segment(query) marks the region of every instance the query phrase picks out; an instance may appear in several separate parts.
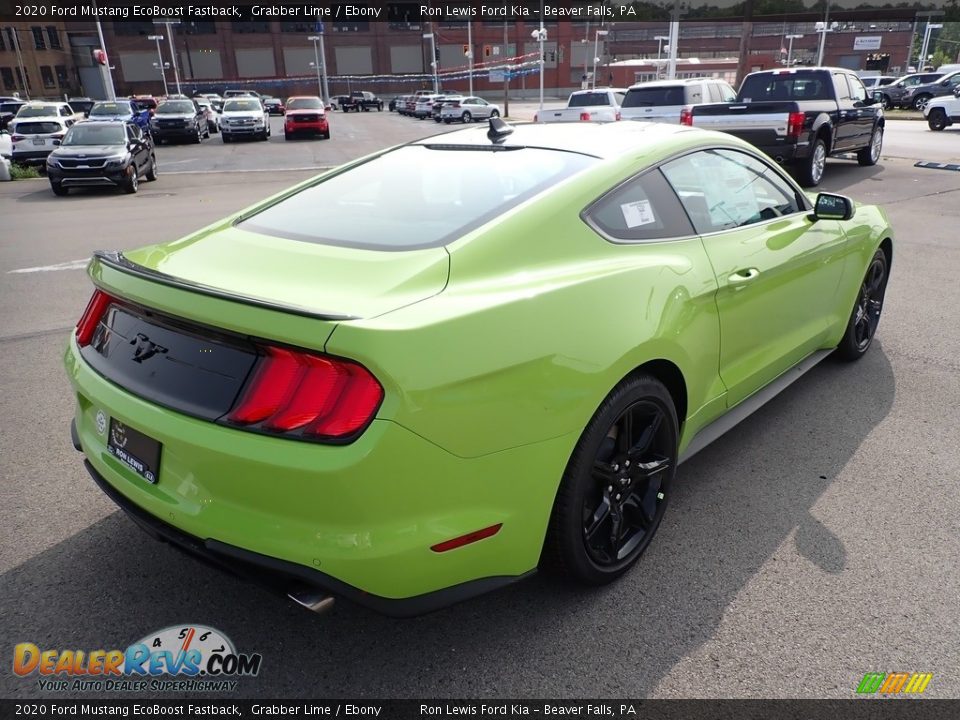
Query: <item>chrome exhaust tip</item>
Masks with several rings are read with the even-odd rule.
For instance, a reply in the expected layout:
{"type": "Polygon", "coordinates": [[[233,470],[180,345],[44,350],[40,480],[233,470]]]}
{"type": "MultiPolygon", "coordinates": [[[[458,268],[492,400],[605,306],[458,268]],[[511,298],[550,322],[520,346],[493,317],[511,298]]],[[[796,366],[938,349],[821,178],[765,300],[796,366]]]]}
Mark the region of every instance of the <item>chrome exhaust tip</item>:
{"type": "Polygon", "coordinates": [[[332,608],[335,601],[334,597],[320,591],[312,589],[289,591],[288,597],[299,605],[316,614],[323,614],[332,608]]]}

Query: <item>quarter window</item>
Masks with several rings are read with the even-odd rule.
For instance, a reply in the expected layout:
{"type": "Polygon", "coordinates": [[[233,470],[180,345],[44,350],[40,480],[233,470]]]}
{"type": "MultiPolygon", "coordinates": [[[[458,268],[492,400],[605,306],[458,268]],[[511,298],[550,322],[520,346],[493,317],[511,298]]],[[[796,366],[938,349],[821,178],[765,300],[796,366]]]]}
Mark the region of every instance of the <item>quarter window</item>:
{"type": "Polygon", "coordinates": [[[597,229],[616,240],[639,241],[682,237],[694,235],[694,231],[677,197],[659,170],[654,170],[631,180],[599,200],[587,211],[586,218],[597,229]]]}
{"type": "Polygon", "coordinates": [[[663,173],[679,197],[697,232],[703,234],[726,230],[757,223],[798,212],[804,207],[793,188],[770,166],[755,157],[735,150],[715,149],[693,153],[663,165],[663,173]]]}

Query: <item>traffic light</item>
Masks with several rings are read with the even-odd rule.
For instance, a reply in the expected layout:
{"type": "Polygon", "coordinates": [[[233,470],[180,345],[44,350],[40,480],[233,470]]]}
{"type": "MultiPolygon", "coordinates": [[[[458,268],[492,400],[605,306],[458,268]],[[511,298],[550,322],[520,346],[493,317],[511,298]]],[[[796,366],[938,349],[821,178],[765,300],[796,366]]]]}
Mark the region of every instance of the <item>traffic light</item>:
{"type": "Polygon", "coordinates": [[[101,65],[107,65],[107,56],[104,50],[98,48],[92,51],[92,55],[95,62],[101,65]]]}

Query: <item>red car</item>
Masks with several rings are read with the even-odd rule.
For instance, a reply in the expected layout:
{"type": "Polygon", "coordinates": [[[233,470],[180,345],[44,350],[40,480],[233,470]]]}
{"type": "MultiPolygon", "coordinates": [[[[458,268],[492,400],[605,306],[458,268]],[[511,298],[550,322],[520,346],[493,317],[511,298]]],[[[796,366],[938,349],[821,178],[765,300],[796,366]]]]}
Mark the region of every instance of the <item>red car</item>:
{"type": "Polygon", "coordinates": [[[324,139],[330,139],[330,129],[323,102],[318,96],[298,96],[289,98],[285,104],[286,110],[284,125],[284,134],[285,140],[289,140],[298,134],[320,135],[324,139]]]}

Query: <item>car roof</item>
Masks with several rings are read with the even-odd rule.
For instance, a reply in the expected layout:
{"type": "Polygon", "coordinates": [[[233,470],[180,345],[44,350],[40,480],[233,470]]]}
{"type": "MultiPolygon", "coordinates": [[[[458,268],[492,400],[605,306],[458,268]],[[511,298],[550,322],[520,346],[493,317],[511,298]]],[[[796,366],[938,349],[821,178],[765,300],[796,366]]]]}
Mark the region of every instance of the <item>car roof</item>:
{"type": "Polygon", "coordinates": [[[631,85],[629,89],[656,87],[667,87],[680,85],[695,84],[705,81],[719,81],[719,79],[704,76],[693,78],[680,78],[673,80],[658,80],[642,82],[631,85]]]}
{"type": "MultiPolygon", "coordinates": [[[[729,135],[678,125],[633,121],[612,123],[551,123],[547,124],[531,123],[512,125],[513,132],[495,144],[504,147],[531,147],[587,154],[604,159],[620,158],[627,153],[655,149],[662,143],[676,137],[715,137],[718,143],[736,145],[743,144],[729,135]]],[[[410,145],[476,146],[492,146],[492,141],[487,137],[488,126],[481,125],[413,141],[410,145]]]]}

